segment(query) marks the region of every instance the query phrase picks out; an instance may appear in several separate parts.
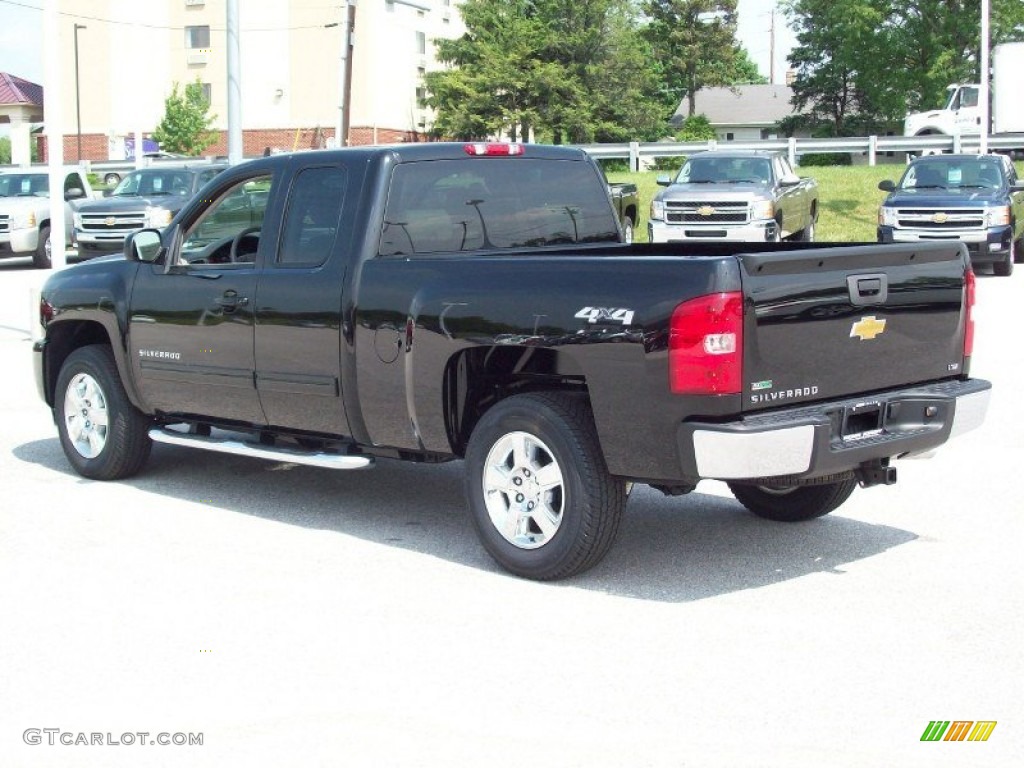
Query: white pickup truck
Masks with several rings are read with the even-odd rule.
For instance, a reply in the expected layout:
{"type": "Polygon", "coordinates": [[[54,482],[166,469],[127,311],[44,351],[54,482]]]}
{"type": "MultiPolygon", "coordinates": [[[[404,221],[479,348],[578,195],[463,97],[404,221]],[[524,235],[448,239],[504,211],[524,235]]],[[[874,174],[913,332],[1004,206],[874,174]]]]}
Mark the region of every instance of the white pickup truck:
{"type": "MultiPolygon", "coordinates": [[[[47,170],[14,169],[0,172],[0,258],[32,255],[35,267],[45,269],[51,267],[51,243],[49,177],[47,170]]],[[[65,226],[64,245],[70,245],[74,213],[80,204],[94,196],[86,174],[80,168],[68,167],[64,169],[63,194],[65,205],[65,226]]]]}

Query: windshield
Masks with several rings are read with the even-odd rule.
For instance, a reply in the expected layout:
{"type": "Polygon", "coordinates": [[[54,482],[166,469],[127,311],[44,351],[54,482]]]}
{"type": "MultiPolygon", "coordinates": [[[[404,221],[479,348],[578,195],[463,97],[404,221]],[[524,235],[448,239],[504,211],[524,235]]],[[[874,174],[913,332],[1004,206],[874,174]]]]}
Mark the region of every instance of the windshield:
{"type": "Polygon", "coordinates": [[[39,196],[44,197],[48,196],[48,174],[6,174],[0,175],[0,196],[39,196]]]}
{"type": "Polygon", "coordinates": [[[176,195],[185,196],[190,194],[192,183],[192,176],[188,171],[159,169],[143,169],[131,173],[123,179],[112,192],[112,196],[147,196],[176,195]]]}
{"type": "Polygon", "coordinates": [[[675,182],[696,184],[705,183],[750,183],[757,184],[768,183],[771,177],[770,161],[766,158],[752,157],[711,157],[697,156],[690,159],[684,164],[677,177],[675,182]]]}
{"type": "Polygon", "coordinates": [[[1003,187],[1004,175],[998,161],[986,158],[950,158],[934,157],[914,163],[908,168],[900,182],[900,189],[909,190],[920,189],[997,189],[1003,187]]]}

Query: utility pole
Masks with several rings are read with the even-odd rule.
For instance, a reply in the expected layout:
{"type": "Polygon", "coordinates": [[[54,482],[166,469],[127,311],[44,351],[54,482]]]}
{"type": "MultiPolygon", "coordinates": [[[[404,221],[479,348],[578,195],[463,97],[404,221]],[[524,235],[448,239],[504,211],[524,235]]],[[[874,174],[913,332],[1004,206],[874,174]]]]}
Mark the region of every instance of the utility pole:
{"type": "Polygon", "coordinates": [[[240,78],[241,74],[240,59],[239,6],[238,0],[227,0],[226,21],[227,55],[228,107],[228,161],[232,166],[242,161],[244,152],[242,130],[240,78]]]}
{"type": "Polygon", "coordinates": [[[355,7],[354,0],[345,0],[342,9],[342,36],[339,66],[339,103],[337,123],[335,129],[335,145],[339,148],[347,147],[350,104],[350,62],[352,47],[352,37],[355,13],[355,7]]]}
{"type": "Polygon", "coordinates": [[[78,33],[80,29],[87,29],[85,25],[74,23],[74,51],[75,73],[76,124],[77,148],[77,161],[81,165],[82,157],[81,134],[80,101],[79,66],[79,56],[78,33]]]}
{"type": "Polygon", "coordinates": [[[44,79],[44,110],[48,168],[50,215],[50,234],[51,264],[54,269],[66,267],[65,244],[65,226],[63,124],[63,114],[61,108],[60,42],[58,0],[47,0],[43,13],[44,79]]]}
{"type": "Polygon", "coordinates": [[[770,32],[770,83],[775,84],[775,9],[774,4],[771,11],[770,32]]]}
{"type": "Polygon", "coordinates": [[[980,92],[979,96],[980,118],[980,145],[979,150],[981,154],[986,154],[988,150],[988,138],[991,122],[989,103],[990,84],[989,79],[989,22],[990,0],[981,0],[981,35],[980,66],[980,92]]]}

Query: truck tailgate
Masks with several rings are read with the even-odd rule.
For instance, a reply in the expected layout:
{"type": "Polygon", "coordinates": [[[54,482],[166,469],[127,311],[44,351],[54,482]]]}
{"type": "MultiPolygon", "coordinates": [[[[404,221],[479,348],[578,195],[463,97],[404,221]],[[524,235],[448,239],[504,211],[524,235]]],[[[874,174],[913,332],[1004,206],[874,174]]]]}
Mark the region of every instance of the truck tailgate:
{"type": "Polygon", "coordinates": [[[966,375],[964,352],[966,272],[970,269],[966,250],[959,243],[847,246],[740,255],[746,308],[743,365],[744,411],[754,411],[966,375]]]}

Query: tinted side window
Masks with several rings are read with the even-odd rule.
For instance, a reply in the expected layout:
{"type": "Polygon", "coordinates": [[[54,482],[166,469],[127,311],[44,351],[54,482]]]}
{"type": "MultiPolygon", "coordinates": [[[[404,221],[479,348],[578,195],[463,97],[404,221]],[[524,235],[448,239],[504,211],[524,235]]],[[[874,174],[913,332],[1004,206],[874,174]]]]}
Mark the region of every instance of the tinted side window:
{"type": "Polygon", "coordinates": [[[202,214],[184,233],[179,262],[192,265],[246,263],[254,262],[260,239],[260,230],[270,194],[273,178],[268,175],[254,177],[238,182],[228,190],[222,192],[202,214]]]}
{"type": "Polygon", "coordinates": [[[469,158],[462,160],[425,161],[400,165],[394,169],[378,253],[383,256],[549,246],[578,243],[618,242],[618,229],[604,186],[590,164],[576,161],[532,160],[528,158],[491,159],[469,158]]]}
{"type": "Polygon", "coordinates": [[[330,254],[337,234],[346,188],[347,176],[344,169],[336,167],[305,168],[296,176],[288,201],[277,261],[280,265],[314,267],[323,264],[330,254]]]}

